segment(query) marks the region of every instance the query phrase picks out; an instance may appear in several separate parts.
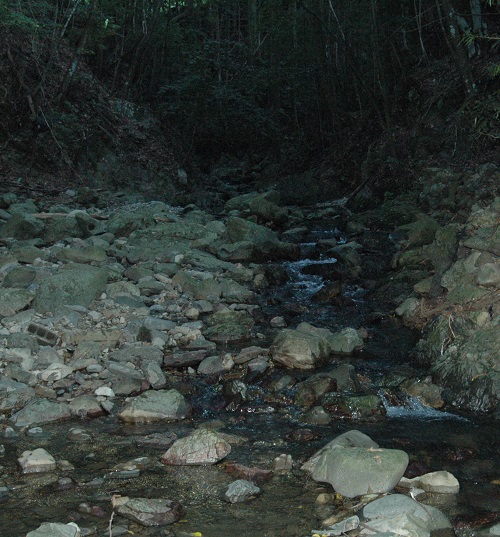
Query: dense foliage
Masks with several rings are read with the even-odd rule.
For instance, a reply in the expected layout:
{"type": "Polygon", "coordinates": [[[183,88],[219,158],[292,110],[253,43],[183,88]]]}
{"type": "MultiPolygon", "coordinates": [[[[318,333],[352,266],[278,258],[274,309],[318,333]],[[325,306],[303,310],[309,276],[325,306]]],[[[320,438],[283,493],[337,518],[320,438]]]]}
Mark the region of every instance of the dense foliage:
{"type": "Polygon", "coordinates": [[[99,80],[115,99],[154,107],[165,123],[176,126],[184,144],[206,160],[215,161],[223,154],[268,156],[285,160],[300,147],[302,165],[312,155],[324,154],[333,147],[358,148],[363,155],[375,137],[411,126],[428,113],[449,114],[451,108],[468,113],[479,134],[492,138],[498,137],[498,34],[500,7],[498,0],[355,0],[28,0],[0,0],[0,19],[5,47],[1,66],[5,81],[0,112],[8,115],[0,135],[5,140],[12,139],[12,132],[34,121],[50,127],[70,125],[66,133],[56,133],[61,144],[70,144],[67,138],[83,136],[72,124],[75,104],[86,90],[92,97],[90,78],[99,80]]]}

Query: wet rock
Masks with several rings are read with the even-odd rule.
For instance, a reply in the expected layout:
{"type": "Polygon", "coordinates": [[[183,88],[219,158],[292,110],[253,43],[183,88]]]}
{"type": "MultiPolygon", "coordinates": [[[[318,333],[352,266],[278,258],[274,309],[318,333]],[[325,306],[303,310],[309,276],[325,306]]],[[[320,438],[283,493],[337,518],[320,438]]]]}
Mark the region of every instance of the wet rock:
{"type": "Polygon", "coordinates": [[[337,418],[353,420],[376,420],[384,418],[386,414],[386,410],[381,399],[378,395],[349,396],[345,395],[339,395],[336,393],[326,393],[320,398],[319,402],[333,417],[337,418]]]}
{"type": "Polygon", "coordinates": [[[453,534],[450,523],[444,514],[434,507],[420,504],[414,500],[404,495],[389,495],[372,502],[365,506],[362,512],[366,526],[362,529],[360,535],[365,536],[387,532],[407,537],[427,537],[433,532],[441,530],[449,530],[449,533],[442,533],[451,537],[453,534]]]}
{"type": "Polygon", "coordinates": [[[136,442],[138,446],[148,448],[166,450],[170,448],[177,439],[177,434],[170,432],[164,433],[155,433],[148,435],[144,437],[139,437],[136,442]]]}
{"type": "Polygon", "coordinates": [[[23,474],[50,472],[56,469],[57,465],[55,460],[44,448],[38,448],[32,451],[24,451],[18,461],[18,462],[23,474]]]}
{"type": "Polygon", "coordinates": [[[287,454],[281,454],[273,460],[273,473],[278,475],[281,474],[286,474],[292,471],[293,465],[293,460],[291,455],[287,454]]]}
{"type": "Polygon", "coordinates": [[[331,352],[335,354],[348,355],[352,354],[355,351],[362,349],[364,345],[364,342],[356,329],[352,328],[346,328],[341,331],[332,335],[327,339],[330,346],[331,352]]]}
{"type": "Polygon", "coordinates": [[[319,459],[325,452],[343,447],[354,447],[373,448],[377,448],[380,446],[368,436],[361,432],[356,430],[351,430],[340,435],[317,451],[307,462],[302,465],[301,469],[305,471],[312,472],[314,469],[319,459]]]}
{"type": "Polygon", "coordinates": [[[184,510],[180,503],[167,499],[130,498],[125,502],[115,507],[117,514],[134,521],[143,526],[162,526],[172,524],[181,518],[184,514],[184,510]]]}
{"type": "Polygon", "coordinates": [[[356,448],[342,448],[330,449],[322,453],[314,467],[312,474],[313,480],[330,483],[336,492],[350,498],[370,493],[382,493],[389,492],[397,485],[404,473],[409,461],[408,455],[400,450],[377,448],[356,448]]]}
{"type": "Polygon", "coordinates": [[[444,407],[444,402],[441,396],[442,392],[442,388],[430,382],[421,382],[417,380],[410,380],[403,383],[401,387],[402,391],[413,397],[417,398],[425,405],[436,409],[444,407]]]}
{"type": "Polygon", "coordinates": [[[307,408],[313,405],[320,396],[327,392],[337,391],[337,382],[327,374],[322,373],[309,377],[306,381],[302,382],[297,385],[297,392],[295,398],[295,403],[300,406],[307,408]]]}
{"type": "Polygon", "coordinates": [[[439,493],[456,494],[459,492],[460,486],[458,480],[450,473],[446,471],[438,471],[429,473],[410,479],[403,477],[398,486],[405,488],[419,488],[430,493],[439,493]]]}
{"type": "Polygon", "coordinates": [[[81,533],[79,527],[74,523],[65,524],[61,523],[42,523],[38,529],[31,531],[27,533],[26,537],[80,537],[81,533]]]}
{"type": "Polygon", "coordinates": [[[231,451],[231,445],[215,432],[205,428],[202,428],[195,431],[188,436],[177,440],[167,452],[163,455],[161,459],[164,464],[177,465],[189,465],[214,464],[225,458],[231,451]]]}
{"type": "Polygon", "coordinates": [[[148,391],[143,393],[127,402],[122,410],[119,414],[119,418],[123,421],[129,423],[137,423],[161,421],[174,421],[183,419],[190,415],[192,410],[191,406],[182,395],[175,389],[170,390],[148,391]]]}
{"type": "Polygon", "coordinates": [[[245,502],[259,494],[261,491],[261,489],[250,482],[245,480],[240,479],[230,484],[227,490],[224,495],[224,499],[230,503],[234,503],[245,502]]]}
{"type": "Polygon", "coordinates": [[[231,462],[225,465],[225,469],[228,474],[234,477],[247,480],[255,484],[261,484],[271,479],[272,477],[272,471],[263,469],[256,467],[248,467],[237,463],[231,462]]]}
{"type": "Polygon", "coordinates": [[[306,369],[311,369],[321,366],[328,360],[330,353],[330,346],[327,338],[333,334],[329,330],[317,328],[307,323],[300,323],[296,330],[289,329],[285,329],[276,337],[271,346],[270,351],[273,360],[289,368],[306,369]]]}
{"type": "MultiPolygon", "coordinates": [[[[492,412],[498,409],[500,389],[500,379],[497,356],[500,345],[500,331],[498,326],[494,324],[477,328],[471,333],[465,334],[442,352],[439,347],[442,341],[435,341],[429,335],[426,340],[431,343],[435,351],[435,358],[431,370],[436,380],[446,387],[451,388],[446,401],[460,408],[482,412],[492,412]]],[[[448,322],[444,316],[442,322],[448,322]]]]}
{"type": "Polygon", "coordinates": [[[313,532],[326,537],[330,537],[344,535],[348,532],[356,529],[359,527],[360,521],[359,517],[356,515],[345,519],[335,524],[329,526],[323,530],[312,530],[313,532]]]}
{"type": "Polygon", "coordinates": [[[23,428],[67,419],[71,417],[71,413],[67,404],[55,402],[44,399],[36,399],[31,401],[22,409],[14,414],[11,418],[11,422],[18,427],[23,428]]]}
{"type": "Polygon", "coordinates": [[[305,423],[313,425],[329,425],[333,420],[331,414],[326,411],[322,406],[316,406],[311,408],[304,413],[301,420],[305,423]]]}

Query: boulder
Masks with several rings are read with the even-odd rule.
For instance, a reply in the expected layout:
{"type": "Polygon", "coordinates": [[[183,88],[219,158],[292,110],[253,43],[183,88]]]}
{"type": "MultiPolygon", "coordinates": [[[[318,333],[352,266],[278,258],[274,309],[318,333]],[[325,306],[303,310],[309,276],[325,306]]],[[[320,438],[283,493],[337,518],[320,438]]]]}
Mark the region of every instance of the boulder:
{"type": "Polygon", "coordinates": [[[152,526],[162,526],[174,523],[184,515],[184,510],[180,503],[172,500],[160,498],[161,499],[141,498],[129,498],[124,503],[120,502],[115,508],[117,514],[126,518],[134,521],[143,526],[151,527],[152,526]]]}
{"type": "Polygon", "coordinates": [[[224,309],[210,316],[207,320],[208,328],[204,331],[204,335],[208,340],[216,342],[241,341],[251,338],[252,330],[254,323],[253,318],[245,311],[237,311],[228,309],[224,309]]]}
{"type": "Polygon", "coordinates": [[[71,269],[64,270],[56,274],[47,277],[41,281],[34,303],[34,307],[38,313],[54,312],[60,307],[66,305],[77,305],[88,307],[92,301],[104,291],[108,277],[108,272],[104,269],[88,266],[83,266],[73,265],[71,269]]]}
{"type": "Polygon", "coordinates": [[[0,226],[0,238],[13,238],[19,240],[27,240],[42,236],[44,228],[44,222],[30,214],[13,214],[12,217],[0,226]]]}
{"type": "Polygon", "coordinates": [[[27,533],[25,537],[80,537],[81,535],[80,529],[78,527],[75,523],[64,524],[62,523],[42,523],[40,527],[27,533]]]}
{"type": "Polygon", "coordinates": [[[163,421],[166,422],[180,420],[189,416],[192,410],[191,406],[181,394],[177,390],[171,389],[172,390],[149,391],[145,392],[129,401],[119,414],[119,418],[123,421],[129,423],[137,423],[163,421]]]}
{"type": "Polygon", "coordinates": [[[360,535],[365,536],[376,534],[389,533],[404,537],[428,537],[435,531],[449,530],[441,534],[450,536],[454,535],[451,524],[441,511],[431,506],[421,504],[407,496],[396,494],[387,496],[373,501],[363,508],[362,514],[364,518],[364,523],[360,535]]]}
{"type": "Polygon", "coordinates": [[[459,492],[460,486],[458,481],[452,473],[445,471],[436,471],[419,476],[412,479],[404,478],[401,479],[399,486],[405,488],[418,488],[430,493],[439,493],[456,494],[459,492]]]}
{"type": "Polygon", "coordinates": [[[56,469],[56,461],[44,448],[38,448],[32,451],[24,451],[18,461],[18,462],[23,474],[40,473],[52,471],[56,469]]]}
{"type": "Polygon", "coordinates": [[[9,317],[14,315],[18,312],[24,310],[33,300],[35,295],[27,290],[18,288],[0,288],[0,317],[9,317]]]}
{"type": "Polygon", "coordinates": [[[205,428],[202,428],[195,431],[188,436],[177,440],[164,454],[161,459],[164,464],[175,465],[193,465],[214,464],[225,458],[231,451],[231,445],[215,432],[205,428]]]}
{"type": "Polygon", "coordinates": [[[331,441],[313,455],[301,468],[304,471],[312,472],[314,469],[319,459],[325,452],[340,448],[356,447],[365,448],[377,448],[380,446],[368,436],[357,430],[351,430],[340,435],[331,441]]]}
{"type": "Polygon", "coordinates": [[[398,484],[406,469],[410,458],[404,451],[392,449],[374,448],[363,448],[353,447],[351,448],[339,448],[326,450],[318,459],[312,472],[312,476],[315,481],[330,483],[335,491],[346,497],[351,498],[368,494],[386,493],[390,491],[398,484]]]}
{"type": "Polygon", "coordinates": [[[331,348],[329,342],[329,337],[333,335],[329,330],[317,328],[307,323],[301,323],[295,330],[291,329],[285,329],[279,333],[273,342],[270,348],[270,353],[274,361],[284,365],[285,367],[293,369],[312,369],[323,365],[328,361],[331,348]]]}
{"type": "Polygon", "coordinates": [[[71,417],[71,412],[67,404],[63,403],[50,401],[45,399],[34,399],[27,404],[24,408],[14,414],[11,418],[11,422],[18,427],[22,428],[68,419],[71,417]]]}
{"type": "Polygon", "coordinates": [[[252,483],[246,480],[241,479],[231,483],[228,488],[224,495],[224,499],[230,503],[234,503],[245,502],[259,494],[261,491],[261,489],[252,483]]]}
{"type": "Polygon", "coordinates": [[[358,350],[362,349],[364,345],[364,342],[356,329],[347,327],[337,333],[335,333],[328,337],[328,341],[332,353],[342,355],[349,355],[358,350]]]}

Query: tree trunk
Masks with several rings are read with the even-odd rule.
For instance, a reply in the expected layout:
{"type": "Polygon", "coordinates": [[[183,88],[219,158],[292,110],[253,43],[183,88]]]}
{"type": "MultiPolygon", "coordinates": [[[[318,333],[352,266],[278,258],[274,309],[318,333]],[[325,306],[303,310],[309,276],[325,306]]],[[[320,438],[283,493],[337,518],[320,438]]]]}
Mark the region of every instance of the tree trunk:
{"type": "Polygon", "coordinates": [[[447,28],[445,32],[445,36],[452,55],[454,58],[461,76],[467,98],[471,97],[477,93],[477,87],[473,80],[471,68],[466,52],[462,45],[457,20],[457,15],[453,7],[451,0],[437,0],[437,4],[440,12],[444,12],[444,18],[447,28]]]}

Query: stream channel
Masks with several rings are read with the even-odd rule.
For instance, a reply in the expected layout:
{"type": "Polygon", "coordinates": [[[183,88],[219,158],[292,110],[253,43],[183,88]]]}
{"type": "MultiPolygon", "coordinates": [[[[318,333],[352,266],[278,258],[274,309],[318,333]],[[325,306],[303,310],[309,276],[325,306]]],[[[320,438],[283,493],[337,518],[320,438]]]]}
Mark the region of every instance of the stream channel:
{"type": "MultiPolygon", "coordinates": [[[[116,516],[112,520],[112,535],[234,537],[306,537],[327,517],[339,511],[339,505],[318,505],[315,500],[320,492],[332,492],[331,487],[313,481],[299,468],[314,452],[343,432],[356,428],[368,435],[382,447],[402,449],[410,455],[410,463],[430,471],[448,470],[458,478],[461,488],[458,494],[428,495],[424,502],[439,508],[453,521],[458,534],[473,535],[472,528],[493,520],[500,510],[498,479],[500,464],[498,423],[483,417],[459,415],[426,408],[414,399],[393,407],[385,400],[387,414],[372,421],[353,419],[334,419],[331,424],[322,426],[307,424],[301,420],[302,410],[293,406],[294,384],[313,374],[330,370],[342,363],[351,363],[360,377],[369,379],[370,393],[378,393],[377,383],[388,372],[407,366],[417,335],[402,327],[388,312],[388,304],[374,303],[362,285],[347,282],[342,286],[341,302],[333,305],[313,302],[312,297],[322,286],[325,275],[335,272],[336,260],[322,257],[315,244],[323,238],[343,240],[337,231],[321,229],[311,233],[303,245],[304,257],[301,261],[284,263],[269,270],[288,275],[286,282],[267,291],[261,297],[261,339],[250,343],[266,346],[277,332],[269,329],[269,319],[281,315],[291,328],[303,321],[335,331],[344,327],[365,328],[368,334],[364,351],[311,372],[287,371],[276,366],[254,381],[247,381],[249,398],[240,404],[228,405],[221,393],[221,382],[178,373],[176,387],[188,395],[195,410],[192,418],[181,423],[144,425],[140,427],[123,424],[113,414],[96,420],[58,423],[11,438],[1,438],[6,452],[1,460],[0,486],[9,487],[9,497],[0,501],[0,537],[22,537],[45,521],[62,522],[75,521],[82,529],[82,535],[110,536],[109,524],[112,511],[111,497],[116,494],[133,497],[170,498],[184,505],[185,516],[174,525],[161,528],[146,528],[116,516]],[[239,438],[226,460],[214,466],[164,466],[159,460],[164,450],[143,443],[144,436],[172,431],[180,438],[206,422],[239,438]],[[245,503],[228,504],[221,498],[233,479],[223,468],[229,462],[269,469],[280,454],[292,455],[293,470],[277,475],[262,485],[262,494],[245,503]],[[22,476],[17,468],[17,459],[23,451],[43,446],[57,460],[69,461],[72,466],[61,466],[55,473],[22,476]],[[276,395],[269,387],[287,375],[293,379],[289,387],[276,395]],[[113,471],[114,466],[138,458],[138,471],[113,471]],[[73,435],[67,434],[73,427],[81,431],[73,435]]],[[[374,272],[370,277],[375,281],[387,269],[389,241],[380,235],[378,259],[367,257],[364,262],[373,262],[374,272]]],[[[340,509],[347,510],[357,502],[346,500],[340,509]]]]}

